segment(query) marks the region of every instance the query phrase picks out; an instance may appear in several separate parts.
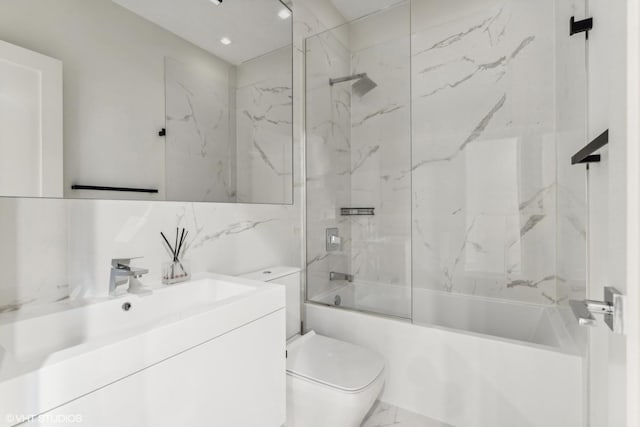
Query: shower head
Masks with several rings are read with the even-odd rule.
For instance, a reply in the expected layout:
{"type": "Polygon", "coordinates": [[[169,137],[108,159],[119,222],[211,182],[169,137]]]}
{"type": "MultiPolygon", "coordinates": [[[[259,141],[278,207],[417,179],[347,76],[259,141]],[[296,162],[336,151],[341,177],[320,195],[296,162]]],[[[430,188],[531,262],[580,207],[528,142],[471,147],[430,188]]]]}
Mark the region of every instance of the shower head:
{"type": "Polygon", "coordinates": [[[360,97],[364,96],[367,93],[378,86],[374,81],[370,79],[366,73],[362,73],[353,75],[329,80],[331,87],[335,84],[344,82],[349,81],[356,80],[356,82],[352,84],[353,93],[360,97]]]}
{"type": "Polygon", "coordinates": [[[366,75],[355,82],[352,86],[353,93],[360,97],[364,96],[367,93],[376,87],[378,85],[366,75]]]}

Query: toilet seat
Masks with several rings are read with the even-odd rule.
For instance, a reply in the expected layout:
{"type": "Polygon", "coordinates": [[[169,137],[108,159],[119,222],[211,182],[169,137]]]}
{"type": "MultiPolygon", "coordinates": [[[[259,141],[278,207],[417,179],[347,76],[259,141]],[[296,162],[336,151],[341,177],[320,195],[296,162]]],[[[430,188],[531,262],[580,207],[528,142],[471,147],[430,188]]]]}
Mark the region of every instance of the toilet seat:
{"type": "Polygon", "coordinates": [[[356,393],[368,387],[381,375],[384,369],[384,360],[377,354],[365,348],[356,345],[319,335],[312,331],[288,343],[287,348],[287,374],[348,393],[356,393]]]}

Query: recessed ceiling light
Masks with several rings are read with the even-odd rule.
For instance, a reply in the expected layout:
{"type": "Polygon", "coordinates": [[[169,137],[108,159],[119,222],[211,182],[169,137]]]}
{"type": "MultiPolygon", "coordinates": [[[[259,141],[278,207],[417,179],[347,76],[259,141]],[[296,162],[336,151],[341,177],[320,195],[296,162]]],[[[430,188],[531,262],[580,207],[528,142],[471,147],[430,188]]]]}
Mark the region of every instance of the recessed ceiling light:
{"type": "Polygon", "coordinates": [[[223,37],[220,41],[223,45],[227,45],[231,44],[231,40],[229,38],[225,37],[223,37]]]}
{"type": "Polygon", "coordinates": [[[288,19],[291,15],[291,12],[287,9],[286,8],[279,11],[278,14],[279,17],[284,20],[288,19]]]}
{"type": "Polygon", "coordinates": [[[220,5],[222,2],[222,0],[209,0],[216,5],[220,5]]]}

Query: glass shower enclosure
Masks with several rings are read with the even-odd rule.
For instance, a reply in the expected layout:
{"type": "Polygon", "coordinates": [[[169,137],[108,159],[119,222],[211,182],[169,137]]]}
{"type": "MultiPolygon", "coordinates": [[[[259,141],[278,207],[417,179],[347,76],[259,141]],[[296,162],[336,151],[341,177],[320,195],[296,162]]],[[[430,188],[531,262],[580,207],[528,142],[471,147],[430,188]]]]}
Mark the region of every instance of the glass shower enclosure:
{"type": "Polygon", "coordinates": [[[479,2],[464,6],[432,0],[403,1],[366,16],[305,39],[306,97],[307,296],[309,302],[409,319],[414,323],[440,326],[564,348],[583,348],[583,335],[574,330],[567,300],[585,298],[586,247],[585,172],[570,165],[570,156],[586,142],[585,84],[586,76],[584,38],[568,36],[568,17],[585,15],[584,0],[479,2]],[[554,333],[538,334],[543,322],[554,333]]]}
{"type": "Polygon", "coordinates": [[[306,39],[306,94],[307,256],[307,299],[314,302],[405,318],[411,318],[411,109],[410,4],[405,2],[380,12],[306,39]]]}
{"type": "MultiPolygon", "coordinates": [[[[527,347],[536,361],[540,354],[552,355],[558,367],[569,354],[564,385],[575,392],[587,385],[589,336],[572,315],[568,302],[587,298],[587,226],[586,179],[583,167],[571,166],[570,157],[587,142],[587,49],[584,34],[570,36],[569,18],[589,16],[586,0],[518,0],[463,2],[431,0],[384,2],[386,7],[305,39],[306,190],[306,301],[311,303],[317,326],[326,310],[321,305],[404,320],[412,323],[411,340],[426,336],[422,325],[444,330],[456,344],[466,336],[481,337],[490,361],[515,357],[509,350],[527,347]],[[493,344],[506,342],[515,345],[499,355],[493,344]]],[[[599,407],[578,392],[572,401],[572,423],[585,415],[580,408],[599,407]]],[[[364,324],[366,318],[340,312],[335,325],[364,324]]],[[[431,403],[423,404],[435,413],[442,409],[431,403]]],[[[342,334],[353,339],[358,333],[351,330],[342,334]]],[[[421,356],[437,364],[430,352],[421,356]]],[[[339,10],[344,3],[331,1],[339,10]]]]}

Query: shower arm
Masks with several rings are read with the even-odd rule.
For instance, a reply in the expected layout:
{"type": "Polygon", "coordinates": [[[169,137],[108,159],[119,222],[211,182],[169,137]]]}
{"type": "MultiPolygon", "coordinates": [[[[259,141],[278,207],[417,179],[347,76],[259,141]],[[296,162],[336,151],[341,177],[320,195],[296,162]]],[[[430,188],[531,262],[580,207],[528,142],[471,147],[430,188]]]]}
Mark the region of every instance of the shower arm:
{"type": "Polygon", "coordinates": [[[332,79],[329,80],[330,85],[332,86],[335,84],[344,82],[363,78],[367,76],[367,74],[365,73],[360,73],[358,74],[352,75],[350,76],[332,79]]]}

